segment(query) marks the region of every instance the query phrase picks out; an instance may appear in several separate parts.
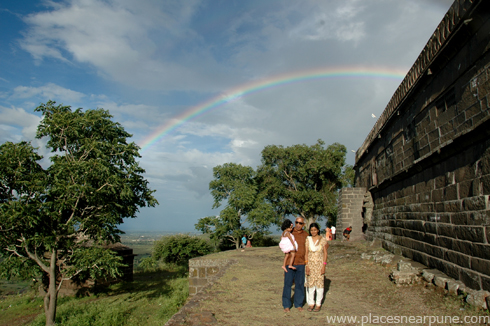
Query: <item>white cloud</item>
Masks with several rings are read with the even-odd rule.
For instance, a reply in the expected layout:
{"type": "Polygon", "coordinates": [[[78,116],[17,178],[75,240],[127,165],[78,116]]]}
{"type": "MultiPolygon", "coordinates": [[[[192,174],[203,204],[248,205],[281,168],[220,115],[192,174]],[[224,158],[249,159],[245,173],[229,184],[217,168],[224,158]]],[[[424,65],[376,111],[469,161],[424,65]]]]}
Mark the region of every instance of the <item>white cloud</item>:
{"type": "Polygon", "coordinates": [[[61,103],[63,102],[67,103],[80,102],[85,95],[82,93],[68,89],[52,83],[49,83],[45,85],[38,87],[22,86],[18,86],[14,88],[11,98],[16,99],[25,99],[40,98],[45,101],[50,100],[56,100],[61,103]]]}

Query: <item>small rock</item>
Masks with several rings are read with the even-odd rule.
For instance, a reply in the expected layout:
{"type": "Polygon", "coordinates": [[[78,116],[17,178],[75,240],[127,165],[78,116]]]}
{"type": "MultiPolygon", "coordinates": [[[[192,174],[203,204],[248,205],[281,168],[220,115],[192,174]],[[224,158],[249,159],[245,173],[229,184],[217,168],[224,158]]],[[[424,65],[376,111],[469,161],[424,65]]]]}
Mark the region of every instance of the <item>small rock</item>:
{"type": "Polygon", "coordinates": [[[469,293],[465,301],[474,306],[484,308],[482,309],[487,309],[488,307],[486,298],[490,296],[490,292],[482,290],[478,291],[473,291],[469,293]]]}
{"type": "Polygon", "coordinates": [[[434,276],[433,270],[427,270],[427,269],[422,271],[422,276],[426,282],[431,283],[434,278],[435,274],[434,276]]]}
{"type": "Polygon", "coordinates": [[[433,280],[435,285],[443,289],[446,289],[446,285],[449,280],[450,282],[450,279],[446,277],[438,275],[435,275],[433,280]]]}
{"type": "Polygon", "coordinates": [[[447,288],[449,292],[450,293],[454,295],[458,295],[458,291],[460,287],[464,287],[464,283],[463,283],[460,281],[453,280],[449,280],[447,283],[447,288]]]}

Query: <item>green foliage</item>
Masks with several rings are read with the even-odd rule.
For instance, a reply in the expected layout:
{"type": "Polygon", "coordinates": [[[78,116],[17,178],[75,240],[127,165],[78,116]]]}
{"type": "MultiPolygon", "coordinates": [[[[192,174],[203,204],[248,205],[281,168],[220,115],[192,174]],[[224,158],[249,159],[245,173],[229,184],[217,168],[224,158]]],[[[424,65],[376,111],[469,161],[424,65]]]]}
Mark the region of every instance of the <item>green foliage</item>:
{"type": "Polygon", "coordinates": [[[251,242],[254,248],[255,247],[267,247],[276,246],[278,245],[280,240],[278,236],[265,235],[261,233],[255,233],[251,242]]]}
{"type": "Polygon", "coordinates": [[[337,198],[338,190],[342,187],[343,177],[342,168],[345,164],[346,147],[336,142],[325,149],[323,140],[319,140],[314,146],[298,145],[287,147],[272,145],[266,146],[262,152],[262,164],[258,169],[257,178],[261,193],[273,206],[278,215],[284,216],[289,215],[299,215],[305,218],[308,224],[323,216],[336,216],[337,208],[337,198]]]}
{"type": "Polygon", "coordinates": [[[138,265],[138,268],[144,270],[142,271],[148,272],[157,270],[158,266],[158,263],[153,257],[149,256],[151,257],[146,257],[142,259],[138,265]]]}
{"type": "MultiPolygon", "coordinates": [[[[151,273],[136,273],[134,282],[125,282],[112,285],[106,292],[100,293],[95,296],[82,298],[66,297],[59,300],[56,324],[68,326],[91,325],[122,326],[152,326],[163,325],[182,307],[188,296],[188,280],[186,276],[186,268],[161,269],[151,273]]],[[[40,314],[31,325],[37,326],[44,325],[45,314],[40,314]]]]}
{"type": "Polygon", "coordinates": [[[355,170],[354,170],[352,165],[345,165],[343,169],[343,176],[342,181],[343,187],[354,187],[355,181],[355,170]]]}
{"type": "Polygon", "coordinates": [[[166,263],[171,263],[181,265],[186,265],[191,258],[206,255],[212,252],[212,246],[205,240],[201,238],[184,234],[175,234],[177,235],[166,236],[155,242],[152,254],[152,258],[156,261],[160,260],[166,263]]]}
{"type": "Polygon", "coordinates": [[[243,235],[251,235],[257,232],[261,232],[266,233],[269,226],[274,223],[278,222],[279,218],[271,205],[259,194],[258,187],[255,177],[257,173],[250,167],[232,163],[227,163],[221,166],[217,166],[213,168],[214,180],[211,181],[209,187],[214,200],[213,208],[217,208],[221,206],[222,202],[226,200],[226,206],[220,212],[220,216],[210,216],[201,218],[195,226],[197,230],[210,235],[210,238],[217,244],[227,239],[234,243],[237,249],[240,244],[240,240],[243,235]]]}
{"type": "Polygon", "coordinates": [[[125,217],[136,217],[139,207],[158,205],[143,175],[144,171],[137,162],[139,148],[136,144],[126,142],[130,136],[119,123],[112,121],[108,111],[101,109],[83,111],[79,109],[72,111],[69,106],[56,105],[50,101],[35,108],[43,116],[37,131],[37,138],[47,137],[47,147],[52,150],[51,165],[44,170],[38,162],[41,158],[29,143],[23,142],[15,144],[10,142],[0,145],[0,260],[2,275],[6,277],[36,275],[42,272],[48,275],[49,283],[47,294],[48,324],[53,322],[58,285],[54,277],[55,273],[62,280],[85,274],[94,278],[103,274],[115,276],[122,263],[111,251],[102,249],[99,245],[119,241],[119,236],[122,232],[117,227],[125,217]]]}

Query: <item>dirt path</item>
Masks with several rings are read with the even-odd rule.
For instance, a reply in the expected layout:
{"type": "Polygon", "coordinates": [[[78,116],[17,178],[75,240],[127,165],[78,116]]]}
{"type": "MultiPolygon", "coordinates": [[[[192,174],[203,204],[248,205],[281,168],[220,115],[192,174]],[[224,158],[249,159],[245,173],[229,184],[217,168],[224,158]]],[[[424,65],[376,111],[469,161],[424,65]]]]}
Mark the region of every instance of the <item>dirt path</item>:
{"type": "MultiPolygon", "coordinates": [[[[199,306],[193,308],[191,313],[212,312],[219,325],[360,325],[365,321],[364,325],[429,325],[429,319],[419,323],[390,323],[383,319],[375,320],[384,316],[469,316],[488,315],[471,307],[462,305],[461,300],[431,288],[426,288],[423,284],[407,287],[400,287],[393,284],[388,277],[392,267],[386,267],[368,260],[361,259],[361,253],[374,250],[365,243],[343,242],[337,241],[330,246],[325,285],[326,294],[321,312],[301,312],[293,308],[289,314],[283,311],[281,301],[283,282],[283,272],[281,266],[283,255],[278,248],[251,248],[245,251],[231,251],[218,254],[231,258],[236,258],[239,262],[229,268],[220,280],[207,290],[199,306]],[[326,318],[348,316],[357,317],[357,323],[350,322],[330,321],[326,318]],[[371,313],[371,324],[368,318],[371,313]]],[[[445,322],[438,325],[449,325],[445,322]]]]}

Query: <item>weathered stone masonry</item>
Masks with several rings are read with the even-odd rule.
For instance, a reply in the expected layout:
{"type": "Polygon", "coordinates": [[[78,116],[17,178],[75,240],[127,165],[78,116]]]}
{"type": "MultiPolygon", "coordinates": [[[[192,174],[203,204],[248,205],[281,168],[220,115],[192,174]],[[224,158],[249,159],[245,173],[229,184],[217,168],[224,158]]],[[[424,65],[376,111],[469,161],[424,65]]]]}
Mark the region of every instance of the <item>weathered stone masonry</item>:
{"type": "Polygon", "coordinates": [[[365,222],[365,236],[371,239],[380,239],[386,249],[418,261],[431,268],[437,268],[449,276],[462,281],[470,288],[490,291],[490,96],[490,0],[456,0],[412,67],[363,144],[356,153],[356,186],[367,189],[372,196],[374,204],[372,219],[365,222]]]}

